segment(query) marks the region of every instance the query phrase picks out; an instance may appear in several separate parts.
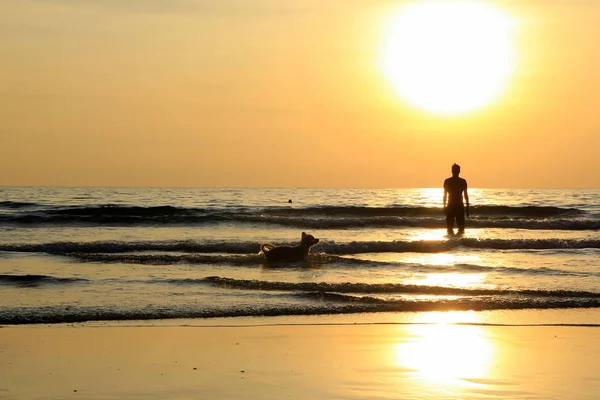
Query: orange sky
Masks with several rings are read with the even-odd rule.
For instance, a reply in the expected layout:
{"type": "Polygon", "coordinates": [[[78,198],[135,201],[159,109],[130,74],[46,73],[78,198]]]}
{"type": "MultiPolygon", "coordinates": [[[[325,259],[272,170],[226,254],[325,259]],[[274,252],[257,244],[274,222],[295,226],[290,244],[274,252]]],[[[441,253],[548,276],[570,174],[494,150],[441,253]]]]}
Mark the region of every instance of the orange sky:
{"type": "Polygon", "coordinates": [[[591,1],[505,1],[496,3],[519,22],[516,34],[517,69],[497,100],[474,112],[451,116],[435,115],[408,105],[394,90],[380,68],[384,23],[403,2],[358,0],[167,0],[2,0],[0,8],[0,185],[180,186],[291,187],[438,187],[449,174],[452,162],[459,162],[471,187],[600,187],[600,45],[600,3],[591,1]]]}

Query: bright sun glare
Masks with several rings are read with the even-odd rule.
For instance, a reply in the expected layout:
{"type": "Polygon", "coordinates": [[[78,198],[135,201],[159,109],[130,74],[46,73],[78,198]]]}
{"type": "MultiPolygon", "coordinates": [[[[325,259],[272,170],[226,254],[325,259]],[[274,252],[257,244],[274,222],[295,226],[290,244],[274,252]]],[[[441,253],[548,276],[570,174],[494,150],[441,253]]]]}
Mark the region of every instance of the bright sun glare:
{"type": "Polygon", "coordinates": [[[392,16],[387,24],[381,64],[384,72],[402,98],[411,105],[437,114],[457,114],[475,110],[491,102],[504,88],[515,67],[515,49],[512,41],[514,21],[507,13],[485,2],[465,1],[421,1],[403,6],[392,16]]]}
{"type": "Polygon", "coordinates": [[[460,326],[448,324],[441,324],[436,326],[426,325],[413,325],[408,328],[414,336],[412,340],[398,343],[395,348],[397,364],[408,369],[415,370],[420,378],[426,380],[430,384],[443,386],[452,385],[467,385],[470,379],[491,378],[491,364],[494,358],[494,348],[492,342],[484,336],[482,328],[478,326],[460,326]]]}

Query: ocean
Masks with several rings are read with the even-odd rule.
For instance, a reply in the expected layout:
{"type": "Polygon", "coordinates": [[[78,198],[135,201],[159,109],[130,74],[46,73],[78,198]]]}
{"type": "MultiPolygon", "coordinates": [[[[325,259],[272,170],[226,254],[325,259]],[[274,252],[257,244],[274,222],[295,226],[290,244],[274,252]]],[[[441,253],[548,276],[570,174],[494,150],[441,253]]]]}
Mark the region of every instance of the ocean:
{"type": "Polygon", "coordinates": [[[470,189],[471,213],[464,236],[446,236],[441,188],[409,189],[327,189],[0,187],[0,324],[74,323],[92,321],[170,321],[182,319],[198,322],[245,317],[314,316],[325,322],[343,314],[353,321],[380,321],[449,311],[474,313],[501,312],[507,322],[528,314],[532,322],[600,324],[600,189],[470,189]],[[259,251],[261,244],[296,245],[304,231],[320,239],[305,261],[269,263],[259,251]],[[536,318],[550,310],[552,319],[536,318]]]}

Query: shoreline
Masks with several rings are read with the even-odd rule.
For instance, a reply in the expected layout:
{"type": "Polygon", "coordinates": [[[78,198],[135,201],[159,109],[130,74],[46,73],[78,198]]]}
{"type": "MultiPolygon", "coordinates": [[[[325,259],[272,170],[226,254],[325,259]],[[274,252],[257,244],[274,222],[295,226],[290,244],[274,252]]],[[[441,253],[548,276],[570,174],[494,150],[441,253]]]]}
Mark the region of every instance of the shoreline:
{"type": "Polygon", "coordinates": [[[195,318],[152,319],[140,320],[110,320],[75,322],[45,323],[17,324],[0,324],[0,328],[39,327],[151,327],[156,326],[179,327],[232,327],[255,326],[303,326],[372,325],[412,325],[445,324],[481,326],[545,326],[600,327],[600,308],[584,308],[582,309],[543,309],[468,311],[391,312],[307,315],[195,318]]]}
{"type": "Polygon", "coordinates": [[[581,326],[510,326],[439,324],[370,324],[337,325],[201,326],[15,326],[0,330],[0,399],[48,399],[197,398],[290,399],[323,398],[365,399],[420,398],[536,398],[593,399],[600,391],[600,330],[581,326]]]}

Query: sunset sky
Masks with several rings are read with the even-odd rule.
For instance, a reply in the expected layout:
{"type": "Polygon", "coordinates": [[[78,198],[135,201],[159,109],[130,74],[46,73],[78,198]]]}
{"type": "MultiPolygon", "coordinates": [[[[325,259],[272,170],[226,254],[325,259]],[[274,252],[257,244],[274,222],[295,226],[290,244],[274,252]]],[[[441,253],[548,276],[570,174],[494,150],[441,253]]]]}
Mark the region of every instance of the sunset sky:
{"type": "MultiPolygon", "coordinates": [[[[480,70],[493,70],[503,61],[503,50],[511,53],[509,73],[505,72],[493,97],[468,111],[442,112],[416,104],[398,89],[398,80],[406,82],[431,81],[430,76],[394,76],[394,71],[410,64],[406,54],[389,44],[390,37],[403,35],[401,13],[410,11],[414,2],[379,0],[0,0],[0,185],[283,187],[439,187],[456,161],[472,187],[600,187],[600,2],[581,0],[524,0],[488,2],[501,18],[503,49],[492,38],[496,32],[465,35],[467,42],[477,36],[478,53],[485,55],[480,70]]],[[[490,77],[469,72],[467,80],[476,84],[451,82],[448,107],[456,106],[462,95],[489,83],[490,77]]],[[[406,45],[421,55],[448,33],[434,31],[431,37],[412,32],[406,45]]],[[[431,65],[414,67],[443,75],[451,66],[434,58],[431,65]]],[[[431,20],[461,16],[432,8],[431,20]]],[[[460,48],[451,54],[467,58],[460,48]]],[[[459,8],[466,2],[446,2],[459,8]]],[[[414,26],[427,26],[417,20],[414,26]]]]}

